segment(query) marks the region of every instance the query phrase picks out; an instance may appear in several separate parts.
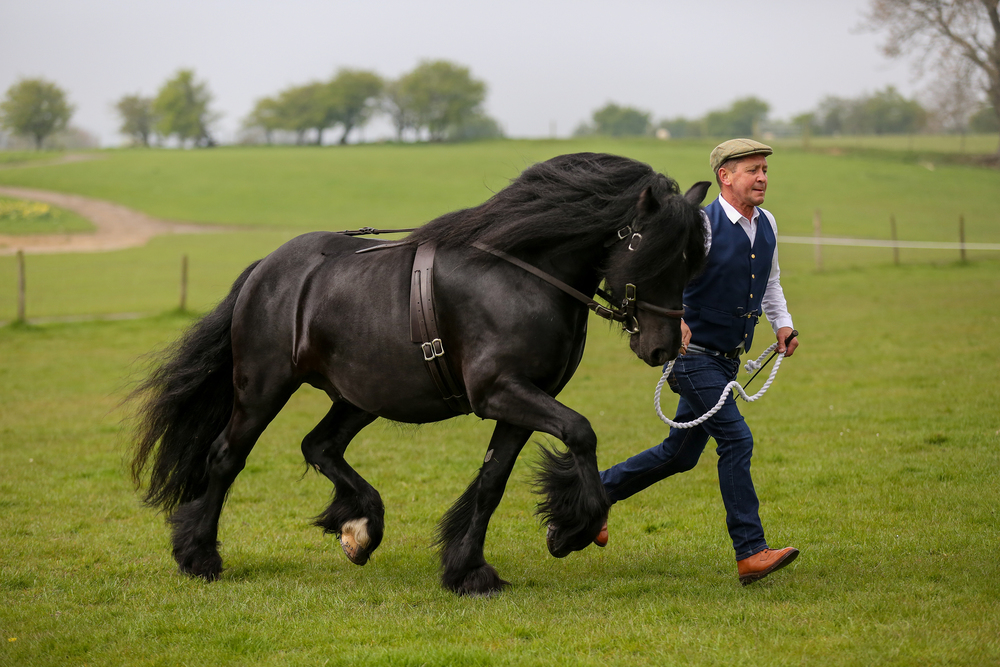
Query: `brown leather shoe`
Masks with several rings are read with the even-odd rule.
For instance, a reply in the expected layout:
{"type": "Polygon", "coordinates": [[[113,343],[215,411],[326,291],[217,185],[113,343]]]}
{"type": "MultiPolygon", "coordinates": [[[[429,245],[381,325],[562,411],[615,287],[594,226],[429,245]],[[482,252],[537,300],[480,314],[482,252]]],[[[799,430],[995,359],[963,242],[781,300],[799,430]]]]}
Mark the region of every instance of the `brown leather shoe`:
{"type": "Polygon", "coordinates": [[[609,538],[607,519],[606,518],[599,533],[594,540],[594,544],[599,547],[603,548],[608,544],[609,538]]]}
{"type": "Polygon", "coordinates": [[[788,547],[780,550],[766,549],[745,559],[737,561],[740,584],[746,585],[763,578],[789,564],[798,556],[799,552],[796,548],[788,547]]]}

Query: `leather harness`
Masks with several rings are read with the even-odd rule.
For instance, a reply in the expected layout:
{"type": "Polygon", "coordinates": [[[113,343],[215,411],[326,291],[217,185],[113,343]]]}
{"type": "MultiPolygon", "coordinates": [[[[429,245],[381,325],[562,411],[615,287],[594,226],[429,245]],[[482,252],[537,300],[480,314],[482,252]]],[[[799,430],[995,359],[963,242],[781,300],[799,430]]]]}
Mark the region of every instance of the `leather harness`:
{"type": "MultiPolygon", "coordinates": [[[[433,295],[433,269],[436,246],[432,241],[417,245],[411,276],[410,295],[410,331],[411,341],[419,344],[428,369],[435,384],[448,407],[459,414],[470,414],[472,408],[461,384],[453,373],[445,353],[444,344],[439,334],[433,295]]],[[[635,285],[630,283],[625,286],[625,295],[621,307],[604,306],[568,284],[532,265],[504,252],[474,241],[472,246],[484,252],[491,254],[536,276],[584,304],[597,315],[605,319],[621,322],[626,332],[633,334],[640,332],[634,310],[641,309],[663,317],[681,319],[684,313],[683,309],[666,309],[637,299],[635,285]]],[[[415,230],[380,230],[367,227],[363,229],[339,232],[351,236],[398,232],[409,232],[415,230]]],[[[408,241],[397,241],[357,250],[357,254],[406,245],[408,241]]],[[[626,238],[632,229],[627,227],[620,231],[612,242],[626,238]]],[[[628,249],[633,251],[642,237],[637,233],[633,235],[628,249]]],[[[612,296],[597,288],[596,293],[610,304],[612,296]]]]}
{"type": "Polygon", "coordinates": [[[472,412],[471,405],[460,384],[456,379],[445,356],[445,348],[438,331],[433,294],[433,268],[436,245],[430,242],[417,245],[411,277],[410,300],[410,329],[411,341],[420,344],[424,360],[435,384],[449,408],[461,414],[468,414],[472,412]]]}

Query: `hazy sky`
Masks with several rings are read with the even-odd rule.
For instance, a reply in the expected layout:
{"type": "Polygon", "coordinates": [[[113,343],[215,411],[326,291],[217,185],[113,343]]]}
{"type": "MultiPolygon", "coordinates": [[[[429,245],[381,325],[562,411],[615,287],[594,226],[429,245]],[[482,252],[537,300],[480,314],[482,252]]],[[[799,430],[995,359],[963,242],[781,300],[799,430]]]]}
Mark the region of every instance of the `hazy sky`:
{"type": "MultiPolygon", "coordinates": [[[[0,94],[21,77],[43,77],[62,86],[77,109],[71,123],[97,135],[105,146],[122,142],[112,104],[126,93],[152,94],[180,68],[193,68],[214,95],[214,108],[222,114],[215,133],[223,141],[230,140],[256,100],[290,86],[330,77],[340,67],[366,68],[392,79],[412,69],[421,59],[447,59],[466,66],[488,85],[486,109],[512,137],[566,136],[608,100],[650,111],[655,119],[678,116],[697,117],[743,96],[756,95],[770,103],[772,118],[786,118],[811,109],[826,95],[855,96],[892,84],[909,96],[919,89],[906,62],[886,60],[877,49],[881,36],[857,30],[868,0],[649,1],[645,0],[493,0],[352,1],[336,0],[170,0],[0,0],[0,94]]],[[[365,130],[368,140],[389,132],[384,121],[365,130]]]]}

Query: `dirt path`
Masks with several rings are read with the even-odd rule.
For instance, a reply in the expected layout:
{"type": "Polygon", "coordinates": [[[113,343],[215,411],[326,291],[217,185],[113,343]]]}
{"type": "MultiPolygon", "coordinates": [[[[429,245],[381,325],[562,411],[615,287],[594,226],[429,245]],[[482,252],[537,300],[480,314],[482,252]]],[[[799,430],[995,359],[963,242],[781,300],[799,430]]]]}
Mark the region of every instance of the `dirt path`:
{"type": "Polygon", "coordinates": [[[0,195],[43,202],[72,211],[91,221],[97,227],[94,232],[40,235],[0,235],[0,255],[11,255],[21,250],[26,254],[45,254],[75,252],[98,252],[142,246],[154,236],[166,234],[189,234],[232,231],[232,228],[184,223],[162,220],[111,202],[75,195],[23,188],[0,186],[0,195]]]}

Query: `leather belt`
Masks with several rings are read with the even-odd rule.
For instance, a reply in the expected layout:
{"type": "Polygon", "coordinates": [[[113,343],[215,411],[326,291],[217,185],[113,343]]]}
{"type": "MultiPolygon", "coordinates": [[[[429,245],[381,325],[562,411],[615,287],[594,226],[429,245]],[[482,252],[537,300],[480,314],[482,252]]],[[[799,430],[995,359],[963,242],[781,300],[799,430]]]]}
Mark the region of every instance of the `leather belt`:
{"type": "Polygon", "coordinates": [[[410,325],[411,341],[419,343],[424,360],[435,384],[449,408],[461,414],[468,414],[472,412],[471,405],[453,374],[446,358],[444,345],[438,333],[433,295],[433,266],[436,247],[431,241],[417,246],[412,272],[410,299],[410,325]]]}
{"type": "Polygon", "coordinates": [[[700,346],[693,344],[687,344],[687,352],[692,352],[696,354],[704,354],[714,356],[723,357],[729,359],[739,359],[740,356],[744,351],[740,346],[735,349],[727,352],[722,352],[700,346]]]}

